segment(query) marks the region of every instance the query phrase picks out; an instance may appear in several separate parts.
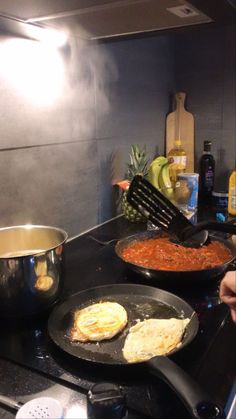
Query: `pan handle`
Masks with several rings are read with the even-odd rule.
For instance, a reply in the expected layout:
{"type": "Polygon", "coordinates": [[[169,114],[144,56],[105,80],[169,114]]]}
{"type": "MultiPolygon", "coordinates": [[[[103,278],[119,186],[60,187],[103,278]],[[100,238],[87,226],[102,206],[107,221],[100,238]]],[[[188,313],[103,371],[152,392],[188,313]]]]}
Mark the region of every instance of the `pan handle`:
{"type": "Polygon", "coordinates": [[[190,376],[186,373],[172,361],[167,357],[159,356],[153,358],[147,362],[149,370],[152,374],[161,378],[179,395],[188,410],[194,419],[225,419],[226,417],[222,408],[218,405],[212,402],[207,394],[203,392],[196,382],[193,381],[190,376]]]}

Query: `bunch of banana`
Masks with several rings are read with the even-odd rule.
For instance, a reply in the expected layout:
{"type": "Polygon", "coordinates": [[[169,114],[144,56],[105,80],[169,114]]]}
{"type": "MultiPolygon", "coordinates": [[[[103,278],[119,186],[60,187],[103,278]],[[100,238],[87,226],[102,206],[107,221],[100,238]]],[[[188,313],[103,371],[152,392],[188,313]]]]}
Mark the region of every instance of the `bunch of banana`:
{"type": "Polygon", "coordinates": [[[163,156],[158,156],[157,158],[152,161],[149,167],[148,174],[148,179],[152,184],[155,187],[163,193],[168,199],[172,199],[173,197],[173,190],[171,181],[170,176],[170,165],[168,158],[167,158],[163,156]]]}

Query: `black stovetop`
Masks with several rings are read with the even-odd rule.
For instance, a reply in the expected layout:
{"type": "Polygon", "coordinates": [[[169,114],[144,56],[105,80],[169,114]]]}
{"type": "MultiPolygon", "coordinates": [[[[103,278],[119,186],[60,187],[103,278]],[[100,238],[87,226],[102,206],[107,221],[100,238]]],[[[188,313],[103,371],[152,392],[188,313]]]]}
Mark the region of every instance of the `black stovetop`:
{"type": "MultiPolygon", "coordinates": [[[[227,307],[220,303],[218,295],[218,280],[191,283],[191,277],[188,285],[171,285],[155,282],[148,284],[146,279],[131,271],[127,267],[116,255],[113,244],[103,246],[93,240],[91,236],[104,239],[123,237],[137,231],[137,226],[132,226],[123,219],[117,219],[84,235],[69,241],[65,248],[65,273],[64,277],[65,285],[62,299],[74,293],[90,287],[114,283],[144,283],[166,289],[183,298],[196,310],[200,323],[200,329],[198,335],[188,347],[172,356],[173,360],[188,373],[219,403],[225,404],[236,374],[235,357],[231,354],[230,346],[235,340],[235,331],[229,317],[227,307]]],[[[151,376],[142,366],[123,370],[114,367],[96,366],[73,358],[56,347],[47,334],[47,321],[49,312],[38,318],[1,323],[1,334],[0,357],[20,368],[19,375],[12,383],[17,388],[24,376],[22,368],[36,374],[32,387],[38,388],[40,380],[48,380],[59,385],[61,389],[69,389],[77,394],[77,399],[81,398],[83,405],[85,396],[92,384],[105,381],[113,382],[121,386],[126,394],[129,411],[129,418],[184,419],[190,417],[182,403],[172,390],[161,380],[151,376]]],[[[42,391],[51,392],[49,383],[44,388],[42,383],[42,391]]],[[[144,230],[145,226],[139,226],[138,230],[144,230]]]]}

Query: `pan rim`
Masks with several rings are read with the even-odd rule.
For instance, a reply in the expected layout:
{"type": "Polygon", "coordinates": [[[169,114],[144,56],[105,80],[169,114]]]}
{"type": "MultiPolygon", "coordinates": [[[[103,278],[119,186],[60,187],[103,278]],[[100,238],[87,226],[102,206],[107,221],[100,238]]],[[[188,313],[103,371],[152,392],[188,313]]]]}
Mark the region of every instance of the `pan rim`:
{"type": "MultiPolygon", "coordinates": [[[[114,367],[142,365],[149,361],[143,361],[132,363],[130,363],[124,359],[123,361],[116,360],[115,362],[103,361],[96,359],[75,354],[73,349],[74,347],[73,343],[69,347],[70,351],[66,345],[62,345],[59,339],[55,335],[55,331],[53,328],[53,323],[57,324],[57,312],[61,310],[75,298],[83,294],[99,291],[106,289],[108,291],[116,286],[117,290],[125,288],[134,290],[135,288],[140,290],[143,289],[160,293],[173,298],[177,301],[190,311],[189,317],[191,319],[186,329],[187,331],[190,324],[193,329],[191,332],[191,336],[186,339],[183,343],[167,354],[159,356],[155,356],[149,359],[157,357],[168,357],[173,355],[178,352],[192,342],[195,338],[199,329],[199,320],[196,312],[190,304],[178,296],[170,292],[163,289],[141,284],[120,283],[116,284],[109,284],[90,288],[74,293],[56,306],[49,316],[47,328],[49,337],[60,350],[81,361],[85,361],[93,364],[114,367]]],[[[65,332],[61,338],[62,342],[68,342],[68,338],[65,337],[65,332]]],[[[72,306],[61,318],[61,321],[72,310],[72,306]]],[[[166,305],[172,306],[171,304],[161,300],[158,300],[166,305]]],[[[144,295],[148,297],[152,295],[144,295]]],[[[173,307],[179,312],[173,305],[173,307]]],[[[105,293],[104,297],[106,297],[105,293]]]]}

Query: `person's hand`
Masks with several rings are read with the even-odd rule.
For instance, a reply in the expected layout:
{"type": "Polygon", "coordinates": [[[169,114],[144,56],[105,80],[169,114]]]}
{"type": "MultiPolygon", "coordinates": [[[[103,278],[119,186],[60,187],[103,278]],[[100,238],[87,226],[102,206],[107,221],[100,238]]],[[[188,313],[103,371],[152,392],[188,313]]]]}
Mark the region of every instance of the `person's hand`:
{"type": "Polygon", "coordinates": [[[236,323],[236,271],[229,271],[231,272],[227,272],[220,285],[220,296],[221,300],[229,306],[231,313],[232,320],[236,323]]]}
{"type": "MultiPolygon", "coordinates": [[[[220,285],[220,296],[221,300],[229,306],[231,313],[232,320],[236,323],[236,271],[229,271],[231,272],[227,272],[220,285]]],[[[236,245],[236,236],[235,234],[232,238],[233,243],[236,245]]]]}

